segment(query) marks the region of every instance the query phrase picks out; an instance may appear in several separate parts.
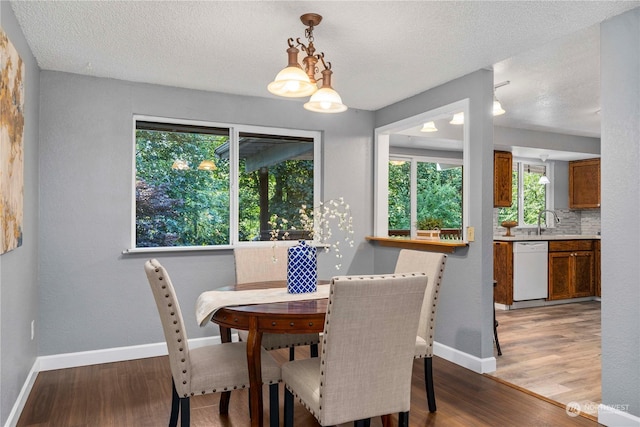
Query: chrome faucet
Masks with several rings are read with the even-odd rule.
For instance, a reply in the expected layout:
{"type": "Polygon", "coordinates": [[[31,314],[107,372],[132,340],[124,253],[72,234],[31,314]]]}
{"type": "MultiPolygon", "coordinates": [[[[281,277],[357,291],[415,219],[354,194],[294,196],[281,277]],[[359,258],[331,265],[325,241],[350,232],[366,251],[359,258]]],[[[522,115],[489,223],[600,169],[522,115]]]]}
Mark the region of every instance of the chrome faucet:
{"type": "MultiPolygon", "coordinates": [[[[541,220],[542,216],[545,212],[549,212],[553,214],[556,223],[560,223],[560,220],[555,211],[551,210],[540,210],[538,214],[537,232],[537,236],[542,234],[541,225],[541,220]]],[[[546,221],[545,219],[545,223],[546,225],[546,221]]]]}

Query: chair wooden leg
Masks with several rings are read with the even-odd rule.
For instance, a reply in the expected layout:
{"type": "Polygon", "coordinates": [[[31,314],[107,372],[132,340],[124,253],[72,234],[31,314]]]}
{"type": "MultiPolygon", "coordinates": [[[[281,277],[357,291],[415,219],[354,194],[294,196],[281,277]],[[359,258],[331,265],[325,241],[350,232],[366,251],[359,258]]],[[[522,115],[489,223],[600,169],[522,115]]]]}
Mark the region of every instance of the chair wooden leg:
{"type": "Polygon", "coordinates": [[[285,386],[284,405],[284,427],[293,427],[293,421],[294,413],[293,408],[294,404],[293,399],[293,395],[285,386]]]}
{"type": "Polygon", "coordinates": [[[222,415],[227,415],[230,401],[231,392],[230,391],[226,391],[221,393],[219,407],[219,413],[222,415]]]}
{"type": "Polygon", "coordinates": [[[409,413],[408,411],[406,412],[401,412],[399,413],[398,424],[399,427],[409,427],[409,413]]]}
{"type": "Polygon", "coordinates": [[[279,427],[279,383],[269,384],[269,413],[270,427],[279,427]]]}
{"type": "Polygon", "coordinates": [[[318,344],[312,344],[310,347],[310,356],[313,357],[318,357],[318,344]]]}
{"type": "Polygon", "coordinates": [[[426,393],[429,411],[432,412],[436,412],[436,404],[434,388],[433,379],[432,361],[432,357],[426,357],[424,360],[425,382],[426,393]]]}
{"type": "Polygon", "coordinates": [[[172,377],[172,393],[171,412],[169,424],[169,427],[177,427],[178,416],[179,412],[180,400],[175,386],[175,382],[172,377]]]}
{"type": "Polygon", "coordinates": [[[180,403],[181,409],[180,407],[181,417],[181,427],[189,427],[190,425],[190,404],[189,397],[185,397],[187,398],[180,398],[180,403]]]}
{"type": "Polygon", "coordinates": [[[494,337],[496,345],[498,357],[499,356],[503,355],[502,354],[499,341],[498,338],[497,328],[499,324],[498,323],[495,316],[495,304],[494,306],[493,314],[494,320],[494,337]]]}
{"type": "Polygon", "coordinates": [[[493,306],[493,321],[494,337],[496,345],[497,351],[498,356],[502,356],[502,354],[498,338],[497,328],[499,325],[498,321],[496,320],[495,303],[495,289],[497,285],[497,281],[495,280],[493,281],[494,293],[494,302],[492,306],[493,306]]]}

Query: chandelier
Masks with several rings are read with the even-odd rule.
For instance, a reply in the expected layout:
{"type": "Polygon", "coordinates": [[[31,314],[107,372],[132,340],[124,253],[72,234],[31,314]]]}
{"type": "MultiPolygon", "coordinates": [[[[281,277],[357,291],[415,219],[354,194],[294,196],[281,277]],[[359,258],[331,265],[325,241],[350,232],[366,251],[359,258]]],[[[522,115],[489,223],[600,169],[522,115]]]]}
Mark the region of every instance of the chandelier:
{"type": "Polygon", "coordinates": [[[331,77],[333,73],[331,69],[331,62],[325,61],[324,52],[316,54],[314,44],[313,29],[322,21],[322,16],[314,13],[306,13],[299,18],[306,27],[305,34],[308,44],[304,44],[299,37],[294,41],[293,37],[288,39],[288,66],[278,73],[273,82],[268,85],[268,91],[278,96],[289,97],[301,97],[312,96],[304,105],[304,108],[311,111],[325,113],[338,113],[347,110],[347,106],[343,104],[340,95],[331,87],[331,77]],[[303,60],[304,70],[298,62],[299,46],[307,55],[303,60]],[[322,64],[321,78],[315,78],[318,71],[318,63],[322,64]],[[323,82],[319,89],[317,85],[319,79],[323,82]]]}

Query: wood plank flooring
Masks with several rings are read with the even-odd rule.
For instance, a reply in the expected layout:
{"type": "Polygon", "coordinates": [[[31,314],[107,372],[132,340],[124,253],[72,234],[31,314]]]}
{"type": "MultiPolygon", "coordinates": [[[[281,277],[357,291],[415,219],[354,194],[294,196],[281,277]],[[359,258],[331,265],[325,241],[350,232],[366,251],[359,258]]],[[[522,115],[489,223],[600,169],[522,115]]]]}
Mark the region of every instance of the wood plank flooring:
{"type": "Polygon", "coordinates": [[[578,402],[581,406],[581,410],[592,415],[597,415],[597,406],[601,401],[601,338],[600,301],[585,302],[505,311],[496,309],[496,317],[499,323],[498,335],[503,355],[497,357],[497,371],[490,375],[565,405],[570,402],[578,402]]]}
{"type": "MultiPolygon", "coordinates": [[[[135,426],[168,426],[171,395],[170,391],[171,383],[167,356],[43,372],[39,374],[18,423],[18,427],[135,426]]],[[[517,390],[485,375],[481,375],[436,357],[434,361],[434,380],[438,411],[432,414],[426,409],[423,362],[417,359],[414,364],[410,426],[463,427],[526,426],[598,426],[596,422],[583,417],[569,417],[563,408],[517,390]]],[[[218,415],[219,395],[195,396],[192,400],[192,426],[236,427],[249,425],[247,389],[232,392],[229,416],[218,415]]],[[[295,403],[295,427],[318,426],[314,418],[300,405],[295,403]]],[[[287,360],[287,351],[276,351],[275,355],[281,363],[287,360]]],[[[297,350],[297,357],[308,357],[308,351],[297,350]]],[[[281,385],[280,418],[282,423],[283,390],[281,385]]],[[[375,427],[382,426],[380,419],[374,419],[371,424],[375,427]]],[[[269,418],[265,409],[265,426],[269,418]]],[[[511,346],[507,339],[505,350],[511,346]]],[[[395,415],[392,422],[397,423],[395,415]]]]}

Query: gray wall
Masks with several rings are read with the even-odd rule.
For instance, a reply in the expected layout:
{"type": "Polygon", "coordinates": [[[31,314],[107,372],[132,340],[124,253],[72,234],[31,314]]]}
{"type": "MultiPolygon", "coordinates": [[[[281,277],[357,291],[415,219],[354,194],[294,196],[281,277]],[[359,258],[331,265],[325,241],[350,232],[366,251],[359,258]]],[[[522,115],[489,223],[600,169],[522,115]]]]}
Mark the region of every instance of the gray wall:
{"type": "MultiPolygon", "coordinates": [[[[596,158],[600,153],[600,139],[589,137],[558,134],[559,133],[500,127],[494,126],[494,145],[497,150],[511,151],[512,146],[544,149],[569,152],[593,154],[596,158]]],[[[554,165],[554,179],[552,183],[554,190],[554,208],[559,209],[568,209],[568,162],[555,160],[554,165]]]]}
{"type": "Polygon", "coordinates": [[[640,176],[638,169],[640,162],[640,7],[632,11],[606,21],[601,26],[601,79],[602,155],[601,166],[602,188],[607,190],[602,192],[602,242],[602,402],[608,405],[629,405],[629,413],[640,417],[640,245],[640,176]]]}
{"type": "MultiPolygon", "coordinates": [[[[493,120],[490,114],[493,97],[493,71],[480,70],[380,110],[376,112],[376,128],[467,98],[470,100],[470,111],[468,122],[471,139],[470,158],[470,225],[475,227],[475,242],[470,243],[468,248],[458,249],[449,257],[441,289],[435,339],[440,343],[484,359],[493,356],[492,303],[493,258],[492,254],[493,170],[493,120]]],[[[396,251],[377,247],[375,257],[376,270],[380,272],[391,270],[396,251]]]]}
{"type": "MultiPolygon", "coordinates": [[[[323,163],[324,199],[343,197],[350,205],[355,219],[355,242],[362,242],[372,229],[372,144],[373,112],[353,110],[337,115],[325,115],[308,112],[302,108],[302,103],[213,93],[96,78],[45,70],[41,74],[41,222],[40,245],[41,249],[40,354],[46,355],[160,342],[164,340],[143,268],[143,262],[152,255],[121,255],[130,244],[133,180],[133,114],[323,131],[323,163]]],[[[176,285],[191,338],[219,333],[216,327],[197,328],[193,311],[196,298],[202,291],[234,283],[233,255],[228,249],[204,252],[154,254],[168,269],[176,285]]],[[[369,272],[373,269],[373,251],[369,244],[363,243],[345,253],[345,273],[369,272]]],[[[320,276],[327,278],[335,273],[333,258],[320,254],[320,276]]]]}
{"type": "Polygon", "coordinates": [[[494,144],[496,149],[503,149],[509,151],[511,146],[535,148],[581,153],[590,153],[596,155],[600,154],[600,140],[597,138],[560,134],[556,133],[494,126],[494,144]]]}
{"type": "Polygon", "coordinates": [[[24,188],[23,245],[0,257],[0,424],[4,424],[38,354],[38,332],[34,341],[30,339],[31,320],[37,319],[38,312],[38,127],[39,69],[18,25],[9,2],[0,1],[0,25],[22,58],[25,68],[24,188]]]}

